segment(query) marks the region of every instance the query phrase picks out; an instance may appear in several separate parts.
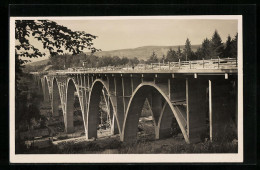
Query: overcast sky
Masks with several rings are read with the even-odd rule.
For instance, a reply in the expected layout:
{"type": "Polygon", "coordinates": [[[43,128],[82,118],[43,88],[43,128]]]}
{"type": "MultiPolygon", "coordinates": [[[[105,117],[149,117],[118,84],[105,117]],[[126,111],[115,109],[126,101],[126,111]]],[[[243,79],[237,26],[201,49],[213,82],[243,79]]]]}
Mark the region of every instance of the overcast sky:
{"type": "Polygon", "coordinates": [[[93,41],[95,47],[104,51],[129,48],[134,48],[142,46],[149,46],[153,45],[158,46],[165,46],[184,45],[187,38],[189,38],[192,44],[201,44],[206,37],[210,39],[214,31],[217,30],[221,37],[223,42],[225,42],[228,35],[229,35],[233,38],[238,30],[238,25],[237,20],[228,20],[212,19],[208,20],[204,19],[181,20],[173,19],[129,19],[125,20],[54,20],[59,24],[67,27],[74,31],[84,31],[91,34],[98,36],[98,38],[93,41]]]}

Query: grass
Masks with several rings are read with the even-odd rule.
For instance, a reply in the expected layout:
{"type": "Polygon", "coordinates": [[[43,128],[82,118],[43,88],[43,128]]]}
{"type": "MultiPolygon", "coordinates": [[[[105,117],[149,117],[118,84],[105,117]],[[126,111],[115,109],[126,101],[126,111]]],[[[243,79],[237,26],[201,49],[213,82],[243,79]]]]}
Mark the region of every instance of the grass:
{"type": "Polygon", "coordinates": [[[150,141],[146,141],[138,142],[137,143],[119,148],[119,153],[132,154],[138,154],[147,153],[145,154],[154,153],[152,154],[161,153],[212,153],[237,153],[237,144],[235,144],[231,142],[219,143],[215,143],[208,141],[203,143],[193,144],[188,144],[181,142],[175,141],[175,140],[171,138],[169,139],[161,140],[161,144],[156,145],[155,142],[150,141]]]}
{"type": "MultiPolygon", "coordinates": [[[[87,141],[83,138],[73,140],[65,141],[44,150],[38,150],[30,151],[30,153],[34,153],[65,154],[98,154],[107,153],[106,150],[112,150],[112,153],[123,154],[158,154],[162,153],[167,154],[195,153],[237,153],[238,147],[236,132],[233,131],[234,127],[232,125],[224,127],[225,133],[215,134],[212,142],[208,140],[203,142],[192,144],[186,144],[181,134],[166,139],[154,140],[154,127],[151,121],[145,123],[141,121],[139,124],[139,130],[137,139],[135,142],[129,143],[121,142],[118,135],[111,137],[98,138],[97,140],[93,141],[87,141]]],[[[63,138],[66,139],[66,134],[63,138]]]]}
{"type": "Polygon", "coordinates": [[[118,135],[117,137],[95,140],[97,141],[84,141],[86,140],[75,142],[77,141],[70,141],[61,143],[62,147],[60,146],[53,146],[44,150],[37,149],[30,152],[37,154],[37,153],[62,154],[79,154],[98,153],[96,154],[102,153],[107,150],[115,150],[120,154],[152,154],[163,153],[167,154],[167,153],[171,154],[178,153],[237,153],[237,147],[238,149],[237,143],[231,142],[213,142],[207,141],[202,143],[192,144],[186,144],[182,139],[172,138],[157,140],[152,140],[148,138],[146,139],[142,139],[132,143],[124,143],[120,141],[118,135]]]}
{"type": "Polygon", "coordinates": [[[116,138],[108,138],[104,140],[91,141],[87,141],[83,140],[84,141],[79,141],[75,143],[75,141],[71,141],[62,143],[63,147],[53,146],[52,151],[59,154],[75,154],[94,153],[100,153],[108,149],[117,149],[123,143],[119,141],[119,137],[116,138]]]}
{"type": "Polygon", "coordinates": [[[64,147],[62,149],[56,148],[53,151],[60,154],[67,154],[102,153],[107,150],[116,149],[116,153],[123,154],[154,154],[163,153],[167,154],[178,153],[237,153],[238,146],[236,142],[230,141],[219,140],[219,139],[212,142],[208,141],[195,144],[186,144],[182,137],[175,137],[164,139],[158,140],[154,140],[154,137],[151,133],[150,135],[140,136],[137,141],[130,143],[124,143],[120,141],[118,136],[104,139],[99,139],[95,141],[83,141],[75,143],[74,141],[69,141],[71,142],[64,143],[64,147]]]}

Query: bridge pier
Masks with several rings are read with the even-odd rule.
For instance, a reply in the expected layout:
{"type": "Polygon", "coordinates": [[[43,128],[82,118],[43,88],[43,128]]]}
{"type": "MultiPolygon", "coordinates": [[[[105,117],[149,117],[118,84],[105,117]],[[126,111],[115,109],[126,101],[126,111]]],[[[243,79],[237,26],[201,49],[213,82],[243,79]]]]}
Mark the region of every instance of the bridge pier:
{"type": "Polygon", "coordinates": [[[75,93],[75,85],[74,85],[72,80],[71,79],[68,83],[67,92],[66,102],[65,115],[64,113],[65,117],[65,132],[68,133],[73,133],[74,131],[74,122],[73,118],[74,112],[74,101],[75,95],[74,97],[75,93]]]}
{"type": "Polygon", "coordinates": [[[52,112],[53,116],[59,116],[59,105],[61,104],[59,92],[58,85],[56,79],[54,79],[53,83],[52,87],[53,85],[52,92],[52,112]]]}
{"type": "Polygon", "coordinates": [[[99,104],[101,100],[101,96],[103,87],[104,86],[100,83],[93,87],[92,88],[90,94],[88,105],[87,117],[86,121],[87,119],[87,139],[96,138],[97,138],[97,129],[98,121],[97,123],[99,112],[99,104]]]}
{"type": "Polygon", "coordinates": [[[173,102],[181,101],[185,101],[186,103],[186,79],[184,78],[173,78],[171,79],[170,80],[170,100],[173,102]]]}
{"type": "Polygon", "coordinates": [[[114,77],[115,90],[116,106],[116,112],[119,124],[119,128],[122,129],[125,115],[124,108],[124,103],[123,98],[124,98],[123,94],[122,79],[121,77],[114,77]]]}
{"type": "Polygon", "coordinates": [[[37,91],[37,92],[41,98],[40,99],[43,103],[44,99],[44,95],[42,82],[41,78],[37,77],[36,80],[37,82],[36,87],[40,87],[39,88],[37,91]]]}
{"type": "Polygon", "coordinates": [[[43,90],[44,100],[45,103],[49,103],[50,101],[50,96],[48,86],[47,78],[43,78],[43,84],[42,82],[43,86],[43,90]]]}
{"type": "Polygon", "coordinates": [[[231,127],[232,126],[236,126],[237,116],[236,118],[237,113],[236,106],[237,106],[236,101],[236,92],[234,91],[237,91],[236,86],[236,82],[235,80],[217,79],[213,79],[212,81],[211,79],[212,85],[212,138],[218,137],[230,133],[231,127]]]}
{"type": "Polygon", "coordinates": [[[202,141],[206,137],[207,131],[206,118],[208,114],[207,105],[208,105],[207,98],[208,79],[199,78],[195,79],[196,78],[187,78],[186,81],[186,91],[187,111],[187,130],[189,139],[191,143],[196,143],[202,141]]]}

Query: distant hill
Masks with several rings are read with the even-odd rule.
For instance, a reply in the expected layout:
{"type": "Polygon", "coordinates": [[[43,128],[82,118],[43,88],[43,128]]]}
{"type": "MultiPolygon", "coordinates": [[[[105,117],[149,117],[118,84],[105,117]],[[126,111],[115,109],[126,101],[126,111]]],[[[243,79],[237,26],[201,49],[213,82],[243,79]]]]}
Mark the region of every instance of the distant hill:
{"type": "MultiPolygon", "coordinates": [[[[159,58],[160,58],[164,55],[166,55],[168,50],[171,48],[176,51],[177,50],[179,46],[142,46],[144,47],[140,47],[131,49],[125,49],[108,51],[104,51],[96,52],[95,55],[100,57],[103,56],[112,56],[125,57],[132,58],[136,57],[140,60],[141,59],[145,60],[149,58],[154,50],[155,54],[156,53],[159,58]]],[[[191,45],[192,51],[196,51],[198,49],[200,45],[191,45]]],[[[184,47],[184,45],[181,45],[180,47],[182,51],[184,47]]]]}
{"type": "Polygon", "coordinates": [[[26,63],[25,65],[35,66],[46,65],[48,64],[49,60],[50,59],[46,59],[42,60],[33,62],[26,63]]]}
{"type": "MultiPolygon", "coordinates": [[[[164,55],[166,55],[168,50],[171,48],[176,51],[178,51],[177,50],[179,46],[142,46],[144,47],[140,47],[129,49],[125,49],[106,51],[100,51],[95,53],[95,55],[100,57],[105,56],[117,56],[121,58],[124,57],[132,58],[137,57],[139,60],[144,59],[142,60],[147,60],[151,55],[153,51],[156,53],[159,58],[160,58],[164,55]]],[[[50,59],[47,59],[43,60],[30,63],[25,64],[31,66],[49,65],[47,64],[49,60],[50,59]]],[[[191,47],[194,52],[198,49],[200,45],[192,45],[191,47]]],[[[183,50],[184,46],[185,45],[180,45],[181,50],[183,50]]]]}
{"type": "Polygon", "coordinates": [[[51,69],[52,67],[52,65],[49,65],[49,59],[45,59],[43,60],[38,61],[27,63],[26,63],[24,68],[23,69],[24,72],[28,72],[41,71],[46,71],[51,69]]]}

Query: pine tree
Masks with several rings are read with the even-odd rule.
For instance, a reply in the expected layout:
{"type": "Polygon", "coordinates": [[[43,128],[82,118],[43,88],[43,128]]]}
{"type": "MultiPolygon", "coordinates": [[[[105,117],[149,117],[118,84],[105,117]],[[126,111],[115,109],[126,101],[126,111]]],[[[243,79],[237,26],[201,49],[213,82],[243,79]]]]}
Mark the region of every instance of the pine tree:
{"type": "Polygon", "coordinates": [[[178,49],[176,53],[178,57],[178,59],[182,59],[182,55],[183,55],[181,50],[179,45],[178,48],[178,49]]]}
{"type": "Polygon", "coordinates": [[[195,53],[196,57],[197,55],[198,60],[200,60],[204,58],[203,52],[202,51],[202,47],[199,47],[195,53]]]}
{"type": "Polygon", "coordinates": [[[206,40],[205,38],[202,44],[202,55],[203,57],[202,58],[206,59],[210,59],[211,58],[210,43],[210,39],[209,41],[206,37],[206,40]]]}
{"type": "Polygon", "coordinates": [[[172,49],[170,48],[167,53],[166,58],[166,60],[171,62],[178,61],[178,56],[176,52],[172,49]]]}
{"type": "Polygon", "coordinates": [[[168,60],[166,58],[164,54],[163,55],[160,61],[161,63],[168,62],[168,60]]]}
{"type": "Polygon", "coordinates": [[[211,52],[212,58],[218,58],[218,57],[222,58],[223,56],[224,47],[220,36],[217,31],[216,29],[212,37],[211,42],[211,52]]]}
{"type": "Polygon", "coordinates": [[[231,39],[230,35],[228,35],[225,47],[224,53],[224,57],[226,58],[231,57],[231,46],[232,42],[231,44],[231,39]]]}
{"type": "Polygon", "coordinates": [[[187,39],[185,43],[184,54],[186,58],[186,60],[190,60],[192,56],[191,44],[189,39],[187,37],[187,39]]]}

